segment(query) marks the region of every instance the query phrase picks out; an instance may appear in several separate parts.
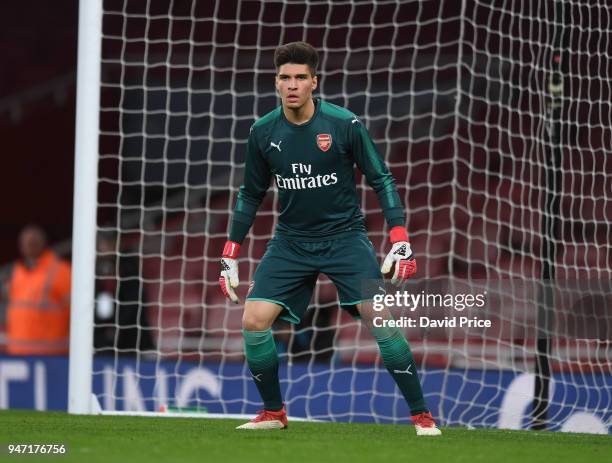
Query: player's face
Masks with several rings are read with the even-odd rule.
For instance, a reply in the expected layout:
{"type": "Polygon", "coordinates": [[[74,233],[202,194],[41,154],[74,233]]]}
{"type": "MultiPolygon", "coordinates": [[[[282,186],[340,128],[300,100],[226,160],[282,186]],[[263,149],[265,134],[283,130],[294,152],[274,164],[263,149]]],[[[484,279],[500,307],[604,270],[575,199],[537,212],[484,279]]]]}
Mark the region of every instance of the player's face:
{"type": "Polygon", "coordinates": [[[304,64],[299,64],[287,63],[280,66],[276,78],[276,88],[281,98],[283,107],[296,110],[302,108],[312,97],[312,92],[317,88],[317,77],[311,75],[309,66],[304,64]]]}

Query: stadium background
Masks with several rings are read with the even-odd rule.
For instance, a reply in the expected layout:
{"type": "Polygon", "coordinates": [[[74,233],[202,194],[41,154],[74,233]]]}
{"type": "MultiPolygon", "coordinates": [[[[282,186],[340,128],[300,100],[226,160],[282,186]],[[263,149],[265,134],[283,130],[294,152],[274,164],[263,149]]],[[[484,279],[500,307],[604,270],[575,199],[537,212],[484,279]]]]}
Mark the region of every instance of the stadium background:
{"type": "MultiPolygon", "coordinates": [[[[346,106],[364,118],[381,151],[386,152],[395,177],[400,179],[400,195],[407,200],[414,247],[428,252],[419,262],[424,276],[489,277],[508,275],[539,277],[540,194],[533,182],[541,167],[506,155],[525,151],[543,160],[545,128],[536,120],[546,112],[544,96],[535,94],[526,99],[511,93],[534,82],[544,82],[551,45],[531,42],[529,48],[482,38],[475,27],[466,31],[477,49],[503,51],[518,64],[542,59],[533,69],[525,64],[509,67],[497,56],[488,61],[480,54],[469,55],[461,72],[461,87],[474,98],[459,108],[464,124],[455,123],[458,42],[445,39],[459,34],[459,4],[444,2],[444,25],[429,20],[426,8],[418,31],[409,25],[399,32],[397,42],[413,52],[395,55],[395,67],[415,65],[401,59],[412,58],[417,47],[420,73],[367,72],[370,67],[382,69],[392,56],[385,48],[389,31],[382,27],[350,34],[342,26],[344,15],[339,6],[335,34],[326,35],[318,28],[310,28],[305,38],[320,46],[324,35],[326,47],[359,49],[368,43],[381,48],[371,63],[364,51],[328,53],[321,64],[322,90],[330,101],[346,106]],[[502,210],[518,214],[524,227],[511,227],[502,210]],[[525,174],[520,188],[507,177],[525,174]],[[500,77],[514,79],[516,86],[499,85],[500,77]],[[491,101],[515,102],[517,106],[489,105],[491,101]],[[451,240],[451,227],[462,231],[451,240]],[[411,108],[412,120],[405,120],[407,108],[411,108]],[[388,125],[387,113],[398,119],[388,125]],[[519,119],[511,110],[524,110],[519,119]],[[372,95],[361,94],[367,84],[372,95]],[[501,121],[513,127],[503,131],[501,121]],[[528,195],[534,203],[523,203],[528,195]],[[466,207],[449,207],[452,202],[466,207]]],[[[101,137],[100,175],[110,180],[99,185],[99,223],[117,225],[117,203],[130,213],[119,214],[121,227],[127,229],[134,223],[146,223],[146,232],[126,232],[125,241],[145,240],[146,249],[169,260],[162,265],[158,257],[145,260],[145,277],[171,280],[186,271],[193,284],[184,289],[172,284],[149,285],[151,320],[160,320],[167,331],[181,322],[191,338],[198,340],[205,325],[218,326],[213,315],[204,321],[197,307],[182,315],[178,299],[217,305],[224,302],[215,285],[217,269],[214,250],[221,248],[227,226],[228,181],[236,187],[242,173],[238,170],[230,177],[229,152],[232,164],[242,163],[244,153],[227,139],[245,140],[255,109],[260,116],[274,107],[271,58],[280,28],[264,27],[259,37],[244,27],[238,36],[232,27],[218,27],[204,21],[196,29],[196,39],[206,41],[214,29],[217,46],[197,49],[192,65],[213,63],[218,70],[187,73],[188,52],[180,46],[151,45],[145,58],[138,42],[124,49],[111,39],[104,49],[102,105],[126,110],[120,121],[114,112],[102,113],[101,130],[115,131],[118,124],[129,136],[122,141],[112,134],[101,137]],[[146,92],[148,116],[140,114],[145,96],[138,88],[126,91],[121,102],[114,84],[173,88],[146,92]],[[209,234],[208,265],[201,269],[204,234],[209,234]],[[172,211],[175,204],[193,204],[194,214],[172,211]],[[117,157],[108,153],[118,153],[124,160],[122,178],[117,178],[117,157]],[[117,182],[142,181],[150,186],[134,185],[117,190],[117,182]],[[112,61],[120,56],[133,64],[122,69],[112,61]],[[172,257],[190,257],[194,265],[185,267],[172,257]],[[209,134],[209,107],[215,115],[214,132],[209,134]],[[255,37],[266,50],[257,54],[252,48],[255,37]],[[155,109],[169,107],[174,115],[155,114],[155,109]],[[180,235],[183,224],[188,223],[189,237],[180,235]],[[196,117],[180,115],[188,108],[196,117]],[[146,206],[146,214],[131,206],[146,206]],[[255,89],[257,96],[241,94],[255,89]],[[139,135],[145,125],[146,136],[139,135]]],[[[5,198],[18,194],[19,204],[8,205],[1,230],[0,264],[16,258],[16,236],[21,226],[35,221],[49,231],[51,241],[66,251],[71,229],[74,102],[76,51],[76,2],[66,2],[63,9],[23,1],[3,17],[8,70],[2,74],[0,109],[4,158],[0,191],[5,198]]],[[[560,228],[560,240],[568,244],[576,236],[591,237],[593,242],[558,247],[558,269],[570,269],[573,277],[588,275],[588,268],[610,268],[607,255],[585,248],[608,241],[610,204],[588,198],[605,198],[610,165],[604,156],[579,156],[582,151],[599,152],[610,146],[609,86],[600,88],[602,112],[586,99],[566,109],[579,124],[564,127],[567,173],[560,207],[566,219],[560,228]],[[576,197],[580,198],[580,220],[571,219],[576,197]]],[[[272,223],[272,202],[269,196],[248,247],[253,257],[262,254],[272,223]]],[[[381,250],[383,223],[375,197],[364,189],[362,194],[375,247],[381,250]]],[[[566,82],[575,94],[588,94],[587,83],[574,74],[566,82]]],[[[284,22],[300,23],[305,11],[297,7],[282,11],[284,22]]],[[[150,38],[168,36],[168,21],[159,20],[148,31],[150,38]]],[[[334,306],[335,294],[329,283],[318,293],[323,306],[334,306]]],[[[375,22],[366,4],[351,16],[355,23],[375,22]]],[[[494,27],[507,19],[480,8],[481,20],[494,27]]],[[[304,39],[300,25],[284,29],[282,41],[304,39]]],[[[189,25],[173,24],[173,40],[189,37],[189,25]]],[[[125,24],[111,18],[104,25],[106,35],[118,33],[125,24]]],[[[236,13],[227,2],[217,12],[218,17],[232,20],[236,13]]],[[[270,22],[278,21],[281,9],[265,8],[270,22]]],[[[125,31],[141,35],[143,25],[136,20],[125,31]]],[[[322,20],[327,12],[308,9],[314,22],[322,20]]],[[[245,20],[259,18],[259,10],[241,11],[245,20]]],[[[599,47],[603,41],[594,40],[587,44],[575,43],[577,47],[599,47]]],[[[396,19],[413,14],[406,8],[396,19]]],[[[596,70],[598,62],[592,61],[585,65],[596,70]]],[[[189,2],[175,2],[178,10],[189,2]]],[[[381,23],[387,13],[379,9],[381,23]]],[[[206,1],[200,16],[206,18],[206,1]]],[[[106,2],[111,9],[120,2],[106,2]]]]}

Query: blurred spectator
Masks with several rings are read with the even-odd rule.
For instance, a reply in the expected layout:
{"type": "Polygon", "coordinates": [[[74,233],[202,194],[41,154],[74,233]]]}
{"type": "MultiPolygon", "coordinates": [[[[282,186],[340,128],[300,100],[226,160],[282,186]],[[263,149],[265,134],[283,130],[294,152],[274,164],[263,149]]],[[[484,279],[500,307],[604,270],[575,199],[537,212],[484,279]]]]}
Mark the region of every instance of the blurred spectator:
{"type": "Polygon", "coordinates": [[[119,354],[134,354],[138,351],[149,351],[154,349],[148,321],[146,300],[143,281],[139,276],[139,259],[128,250],[118,248],[116,234],[109,232],[103,232],[98,235],[97,245],[98,255],[96,263],[96,278],[94,347],[98,353],[115,353],[116,348],[119,354]]]}
{"type": "Polygon", "coordinates": [[[15,263],[6,284],[7,302],[6,314],[7,322],[6,327],[7,353],[19,355],[56,355],[68,353],[69,338],[71,270],[69,264],[58,257],[47,245],[46,233],[38,226],[31,225],[24,228],[19,234],[19,246],[22,259],[15,263]]]}

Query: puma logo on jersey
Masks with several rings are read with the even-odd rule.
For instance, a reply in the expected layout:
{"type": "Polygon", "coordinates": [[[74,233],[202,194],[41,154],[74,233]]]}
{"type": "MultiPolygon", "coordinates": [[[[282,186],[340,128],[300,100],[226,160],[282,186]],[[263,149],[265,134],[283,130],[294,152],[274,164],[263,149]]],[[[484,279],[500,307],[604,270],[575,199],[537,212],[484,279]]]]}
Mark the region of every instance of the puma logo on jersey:
{"type": "Polygon", "coordinates": [[[406,245],[404,244],[398,248],[394,253],[396,255],[404,256],[405,257],[407,252],[406,245]]]}
{"type": "Polygon", "coordinates": [[[359,122],[358,118],[355,116],[353,120],[352,119],[351,123],[354,124],[358,122],[359,122]]]}
{"type": "Polygon", "coordinates": [[[260,377],[264,374],[262,373],[255,375],[252,374],[252,376],[256,381],[261,382],[261,378],[260,377]]]}
{"type": "Polygon", "coordinates": [[[280,146],[282,142],[282,140],[281,139],[278,143],[278,144],[273,143],[275,142],[270,142],[270,145],[275,148],[280,152],[281,152],[281,148],[280,146]]]}

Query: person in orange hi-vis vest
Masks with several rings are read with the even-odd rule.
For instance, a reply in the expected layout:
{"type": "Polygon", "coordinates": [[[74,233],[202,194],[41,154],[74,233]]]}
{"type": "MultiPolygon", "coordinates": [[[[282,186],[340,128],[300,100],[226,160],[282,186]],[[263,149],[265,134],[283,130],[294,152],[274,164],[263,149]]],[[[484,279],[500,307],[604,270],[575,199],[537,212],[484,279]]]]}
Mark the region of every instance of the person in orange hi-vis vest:
{"type": "Polygon", "coordinates": [[[6,329],[7,353],[17,355],[60,355],[68,353],[70,310],[70,297],[71,269],[69,264],[61,259],[48,247],[45,232],[39,226],[27,226],[19,234],[19,245],[22,258],[15,265],[8,286],[7,323],[6,329]]]}

